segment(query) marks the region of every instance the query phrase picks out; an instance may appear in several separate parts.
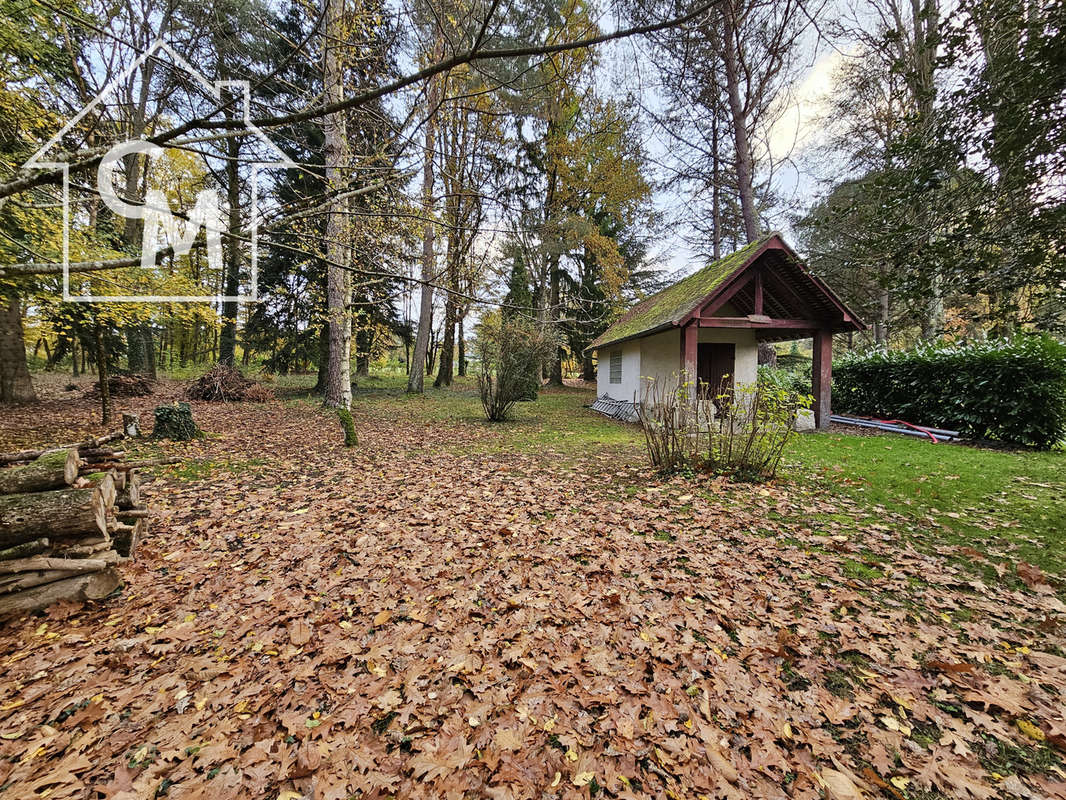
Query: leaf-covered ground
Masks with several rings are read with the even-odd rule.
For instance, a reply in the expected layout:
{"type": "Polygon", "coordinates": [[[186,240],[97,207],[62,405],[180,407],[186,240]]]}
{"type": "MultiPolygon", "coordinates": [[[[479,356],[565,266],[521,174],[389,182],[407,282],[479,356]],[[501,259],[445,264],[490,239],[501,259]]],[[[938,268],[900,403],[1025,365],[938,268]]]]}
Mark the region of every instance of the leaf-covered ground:
{"type": "MultiPolygon", "coordinates": [[[[344,450],[336,419],[308,402],[193,407],[207,440],[161,448],[189,459],[145,487],[156,519],[120,594],[103,603],[4,621],[0,633],[0,796],[18,798],[666,797],[885,797],[906,798],[1065,797],[1066,611],[1056,578],[950,542],[922,545],[907,518],[807,482],[754,486],[697,478],[659,479],[645,467],[634,437],[580,409],[581,393],[546,398],[569,408],[564,426],[583,420],[603,441],[574,448],[575,434],[553,438],[552,424],[498,430],[477,421],[472,401],[464,414],[436,413],[430,401],[356,402],[360,448],[344,450]],[[500,447],[517,436],[529,447],[500,447]]],[[[89,401],[61,398],[5,415],[2,449],[98,431],[89,401]]],[[[147,410],[157,397],[125,402],[147,410]]]]}

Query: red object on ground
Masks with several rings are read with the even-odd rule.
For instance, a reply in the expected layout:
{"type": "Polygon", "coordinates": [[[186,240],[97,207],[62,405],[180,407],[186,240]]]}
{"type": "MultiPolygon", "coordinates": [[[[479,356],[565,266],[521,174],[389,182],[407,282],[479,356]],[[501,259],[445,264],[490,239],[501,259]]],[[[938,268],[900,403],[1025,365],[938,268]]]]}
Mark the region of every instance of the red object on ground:
{"type": "Polygon", "coordinates": [[[901,420],[886,420],[874,418],[870,418],[874,421],[885,424],[891,424],[902,425],[925,434],[935,443],[939,443],[940,441],[931,431],[926,428],[901,420]]]}

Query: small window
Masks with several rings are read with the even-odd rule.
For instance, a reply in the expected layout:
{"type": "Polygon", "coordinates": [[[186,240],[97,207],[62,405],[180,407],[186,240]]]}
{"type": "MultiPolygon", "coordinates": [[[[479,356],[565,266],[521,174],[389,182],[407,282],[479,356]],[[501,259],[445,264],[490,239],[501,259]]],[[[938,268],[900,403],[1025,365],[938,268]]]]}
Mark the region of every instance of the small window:
{"type": "Polygon", "coordinates": [[[610,363],[609,382],[612,384],[620,384],[622,381],[622,354],[621,350],[615,350],[610,355],[610,363]]]}

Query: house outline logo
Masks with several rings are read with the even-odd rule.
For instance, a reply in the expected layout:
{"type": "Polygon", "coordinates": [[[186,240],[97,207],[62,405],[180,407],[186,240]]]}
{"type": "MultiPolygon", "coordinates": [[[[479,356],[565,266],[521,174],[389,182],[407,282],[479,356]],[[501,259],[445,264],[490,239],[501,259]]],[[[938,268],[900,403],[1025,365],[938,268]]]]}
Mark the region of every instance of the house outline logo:
{"type": "MultiPolygon", "coordinates": [[[[46,169],[61,170],[63,227],[62,238],[62,301],[67,302],[147,302],[188,303],[192,302],[251,303],[258,301],[258,196],[260,171],[269,168],[294,168],[298,166],[250,119],[250,83],[246,80],[221,80],[212,83],[161,38],[156,40],[129,65],[105,85],[103,89],[23,164],[23,169],[46,169]],[[223,89],[240,89],[242,93],[240,100],[243,129],[253,135],[279,158],[272,160],[251,163],[249,238],[251,255],[249,293],[232,295],[71,295],[70,290],[70,187],[68,162],[44,160],[47,152],[58,144],[67,133],[111,94],[150,58],[158,53],[165,54],[173,65],[189,75],[216,103],[221,103],[223,89]]],[[[139,140],[130,140],[112,147],[112,152],[120,147],[138,143],[150,147],[149,143],[139,140]]],[[[159,210],[166,214],[170,213],[168,208],[159,210]]],[[[205,233],[211,234],[205,223],[205,233]]],[[[137,151],[148,152],[143,147],[137,151]]],[[[199,224],[194,230],[194,235],[199,229],[199,224]]]]}

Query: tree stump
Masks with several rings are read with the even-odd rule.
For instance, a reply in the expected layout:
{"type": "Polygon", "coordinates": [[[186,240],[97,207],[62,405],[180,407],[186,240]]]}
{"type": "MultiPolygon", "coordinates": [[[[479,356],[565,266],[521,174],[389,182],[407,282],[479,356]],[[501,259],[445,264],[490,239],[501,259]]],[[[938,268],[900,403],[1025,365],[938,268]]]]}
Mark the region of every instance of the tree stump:
{"type": "Polygon", "coordinates": [[[164,438],[179,441],[187,441],[203,436],[194,421],[189,404],[185,402],[176,402],[171,405],[158,406],[154,411],[155,423],[152,435],[153,438],[164,438]]]}
{"type": "Polygon", "coordinates": [[[122,417],[123,423],[123,431],[126,438],[138,438],[140,435],[139,420],[139,416],[135,414],[123,413],[122,417]]]}

